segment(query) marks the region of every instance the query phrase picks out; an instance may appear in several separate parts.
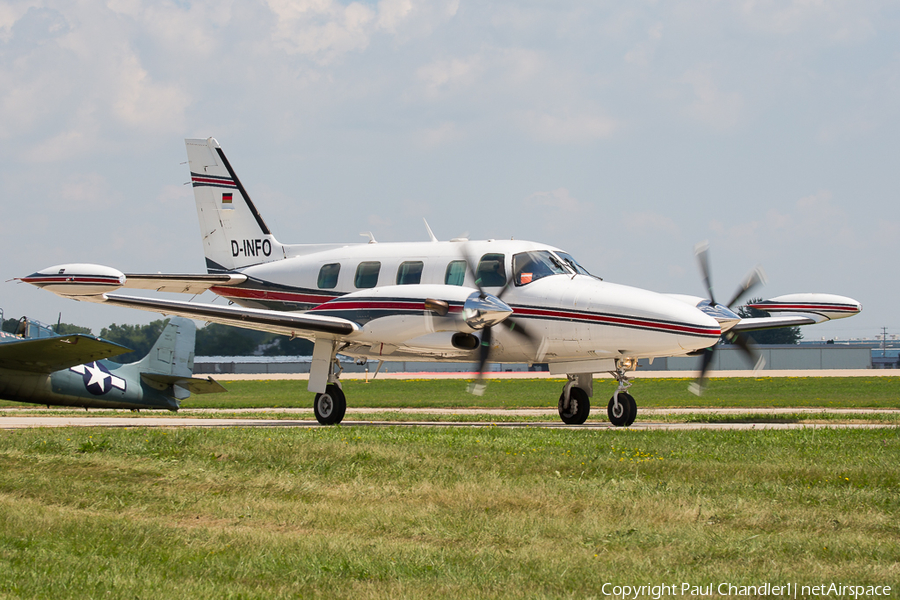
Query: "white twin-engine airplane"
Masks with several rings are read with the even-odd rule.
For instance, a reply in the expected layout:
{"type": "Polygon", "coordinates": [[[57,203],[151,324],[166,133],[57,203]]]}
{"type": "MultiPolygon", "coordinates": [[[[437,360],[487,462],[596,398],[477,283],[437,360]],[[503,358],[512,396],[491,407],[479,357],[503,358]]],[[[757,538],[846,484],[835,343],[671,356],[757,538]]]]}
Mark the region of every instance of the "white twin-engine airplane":
{"type": "Polygon", "coordinates": [[[851,298],[821,294],[795,294],[767,300],[753,306],[779,316],[743,319],[728,308],[761,278],[756,270],[726,306],[713,300],[705,249],[698,252],[710,298],[662,294],[608,282],[590,274],[569,253],[545,244],[519,240],[439,241],[428,226],[429,242],[414,243],[304,244],[282,244],[272,235],[215,139],[185,140],[208,274],[125,274],[113,268],[88,264],[65,264],[44,269],[21,279],[62,296],[305,338],[315,341],[308,390],[316,393],[313,410],[320,424],[341,423],[346,408],[337,353],[362,361],[373,360],[477,362],[480,374],[488,363],[548,363],[551,374],[568,375],[557,408],[564,423],[581,425],[589,416],[594,373],[610,372],[620,384],[608,404],[608,417],[615,426],[629,426],[636,417],[637,405],[627,390],[638,359],[683,355],[704,355],[700,377],[702,383],[715,345],[724,333],[752,354],[741,332],[776,327],[805,325],[858,314],[862,306],[851,298]],[[208,289],[230,301],[227,306],[108,293],[121,287],[196,294],[208,289]]]}

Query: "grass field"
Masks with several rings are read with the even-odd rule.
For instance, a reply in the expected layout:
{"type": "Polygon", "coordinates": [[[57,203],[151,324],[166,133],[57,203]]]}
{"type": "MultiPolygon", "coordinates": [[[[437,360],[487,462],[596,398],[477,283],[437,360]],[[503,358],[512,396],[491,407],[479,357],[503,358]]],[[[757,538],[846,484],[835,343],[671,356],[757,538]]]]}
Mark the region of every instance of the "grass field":
{"type": "MultiPolygon", "coordinates": [[[[686,387],[694,380],[683,378],[639,379],[630,390],[641,407],[814,407],[837,408],[900,408],[900,381],[886,377],[859,378],[761,377],[757,378],[711,378],[702,398],[691,394],[686,387]]],[[[425,407],[460,408],[464,407],[505,408],[556,407],[564,383],[563,379],[507,379],[491,380],[484,395],[478,397],[466,392],[468,380],[441,379],[433,380],[403,380],[383,379],[366,383],[359,380],[347,380],[342,382],[349,406],[378,408],[425,407]]],[[[183,403],[183,408],[311,407],[313,395],[306,390],[306,380],[231,381],[218,378],[229,392],[222,394],[193,395],[183,403]]],[[[605,406],[617,386],[613,380],[595,380],[592,406],[605,406]]],[[[22,403],[0,401],[0,406],[23,407],[22,403]]]]}
{"type": "MultiPolygon", "coordinates": [[[[0,598],[603,598],[603,585],[714,584],[893,585],[892,597],[900,597],[900,439],[895,428],[875,430],[701,431],[384,427],[301,427],[297,428],[129,429],[72,428],[0,431],[0,598]]],[[[900,394],[890,379],[745,378],[713,380],[702,399],[686,392],[687,379],[639,380],[632,389],[642,407],[729,406],[900,408],[900,394]]],[[[465,381],[345,381],[351,407],[555,407],[562,380],[493,381],[482,398],[465,394],[465,381]]],[[[310,407],[312,398],[300,381],[226,382],[231,393],[192,397],[184,407],[310,407]]],[[[750,416],[765,420],[869,420],[897,424],[899,414],[835,416],[790,414],[750,416]]],[[[615,384],[596,381],[593,418],[605,419],[604,405],[615,384]]],[[[747,420],[748,416],[656,416],[654,420],[747,420]]],[[[437,415],[428,419],[485,420],[475,415],[437,415]]],[[[353,418],[385,419],[385,413],[354,413],[353,418]]],[[[548,418],[490,416],[498,421],[548,418]]],[[[424,416],[394,414],[388,418],[422,420],[424,416]]]]}
{"type": "MultiPolygon", "coordinates": [[[[703,396],[698,398],[687,390],[690,379],[640,379],[630,389],[640,407],[726,406],[733,407],[806,407],[849,408],[871,407],[880,408],[900,408],[900,382],[889,378],[834,378],[781,377],[775,378],[712,378],[703,396]]],[[[353,380],[342,381],[349,407],[486,407],[491,408],[556,407],[565,380],[546,379],[523,380],[491,380],[483,397],[466,393],[467,382],[463,380],[376,380],[369,383],[353,380]]],[[[312,394],[306,391],[306,382],[285,380],[257,381],[223,381],[229,393],[192,396],[183,407],[308,407],[312,405],[312,394]]],[[[597,380],[594,384],[594,398],[591,405],[605,407],[616,388],[615,381],[597,380]]]]}
{"type": "Polygon", "coordinates": [[[0,432],[0,587],[1,597],[54,598],[261,598],[314,597],[371,598],[601,598],[602,584],[721,583],[756,585],[763,583],[895,585],[900,581],[900,444],[896,430],[692,431],[382,428],[328,428],[287,429],[129,430],[75,429],[0,432]]]}

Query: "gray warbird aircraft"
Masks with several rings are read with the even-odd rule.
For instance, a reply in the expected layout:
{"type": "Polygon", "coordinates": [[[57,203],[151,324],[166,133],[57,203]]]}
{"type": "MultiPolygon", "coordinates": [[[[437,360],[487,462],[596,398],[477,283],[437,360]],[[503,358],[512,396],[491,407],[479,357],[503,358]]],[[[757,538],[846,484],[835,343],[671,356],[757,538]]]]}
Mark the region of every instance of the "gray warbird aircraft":
{"type": "Polygon", "coordinates": [[[381,243],[343,244],[282,244],[274,237],[215,139],[185,140],[208,274],[125,274],[113,268],[88,264],[57,265],[20,279],[65,297],[176,315],[315,340],[308,389],[316,393],[313,411],[321,424],[340,423],[347,407],[339,378],[338,352],[358,360],[401,360],[477,362],[480,374],[488,363],[548,363],[551,373],[568,375],[557,406],[564,423],[581,424],[589,417],[594,373],[610,372],[620,384],[607,405],[607,415],[615,426],[630,426],[638,412],[634,398],[626,392],[631,382],[627,372],[635,369],[639,358],[704,354],[701,382],[715,346],[724,332],[752,354],[742,332],[757,329],[811,324],[857,314],[862,306],[848,297],[822,294],[798,294],[771,299],[756,307],[779,315],[747,320],[728,308],[761,279],[758,273],[747,279],[729,305],[717,304],[713,298],[705,251],[699,251],[709,298],[669,295],[607,282],[591,274],[570,254],[546,244],[517,240],[439,241],[425,223],[431,241],[416,243],[381,243]],[[228,306],[113,294],[120,287],[197,294],[208,289],[230,301],[228,306]]]}
{"type": "Polygon", "coordinates": [[[192,378],[196,326],[187,318],[172,318],[146,357],[132,364],[119,364],[105,359],[130,352],[127,347],[84,334],[57,335],[49,327],[23,317],[16,334],[0,333],[0,399],[39,404],[92,408],[161,409],[177,411],[181,401],[192,393],[209,393],[226,391],[213,379],[192,378]]]}

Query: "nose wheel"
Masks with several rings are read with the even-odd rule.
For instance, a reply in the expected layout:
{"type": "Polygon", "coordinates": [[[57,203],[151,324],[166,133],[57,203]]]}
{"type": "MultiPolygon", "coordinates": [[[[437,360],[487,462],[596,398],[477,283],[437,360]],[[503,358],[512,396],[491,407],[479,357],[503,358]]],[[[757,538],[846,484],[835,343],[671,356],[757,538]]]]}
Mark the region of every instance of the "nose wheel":
{"type": "Polygon", "coordinates": [[[637,405],[635,399],[626,391],[631,385],[631,379],[626,376],[625,372],[621,366],[617,364],[617,370],[611,373],[618,382],[618,388],[609,402],[607,412],[610,422],[617,427],[627,427],[633,424],[637,415],[637,405]]]}
{"type": "Polygon", "coordinates": [[[615,394],[610,400],[608,406],[608,417],[611,423],[617,427],[626,427],[631,425],[636,418],[637,412],[637,406],[634,398],[626,392],[622,391],[615,394]]]}

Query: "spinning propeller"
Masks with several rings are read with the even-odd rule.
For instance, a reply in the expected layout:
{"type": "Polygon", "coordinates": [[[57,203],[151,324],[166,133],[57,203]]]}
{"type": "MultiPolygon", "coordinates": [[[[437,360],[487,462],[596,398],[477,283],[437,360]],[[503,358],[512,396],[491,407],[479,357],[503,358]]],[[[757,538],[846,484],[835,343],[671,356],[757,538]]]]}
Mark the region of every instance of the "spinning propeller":
{"type": "MultiPolygon", "coordinates": [[[[507,276],[500,290],[496,295],[485,292],[483,286],[483,281],[478,276],[470,256],[466,253],[465,259],[468,271],[479,291],[468,298],[465,304],[463,314],[468,325],[474,329],[481,329],[482,333],[479,347],[478,382],[470,387],[469,391],[477,395],[481,395],[485,387],[483,380],[486,365],[489,361],[492,347],[492,330],[494,326],[500,326],[521,337],[533,347],[537,347],[535,336],[531,333],[519,322],[512,317],[513,310],[503,302],[502,298],[509,288],[513,280],[512,276],[507,276]]],[[[504,266],[500,263],[501,274],[504,266]]]]}
{"type": "MultiPolygon", "coordinates": [[[[765,275],[760,267],[754,268],[742,281],[731,300],[724,306],[715,301],[711,280],[708,256],[708,244],[702,243],[694,248],[707,290],[709,299],[698,306],[701,310],[718,321],[723,331],[723,335],[728,342],[737,346],[755,365],[754,369],[759,370],[764,364],[764,360],[756,350],[751,340],[746,334],[727,331],[742,318],[730,309],[746,294],[757,285],[765,282],[765,275]]],[[[705,386],[706,376],[715,354],[717,344],[704,350],[700,372],[696,381],[689,386],[689,390],[696,395],[701,395],[705,386]]]]}

